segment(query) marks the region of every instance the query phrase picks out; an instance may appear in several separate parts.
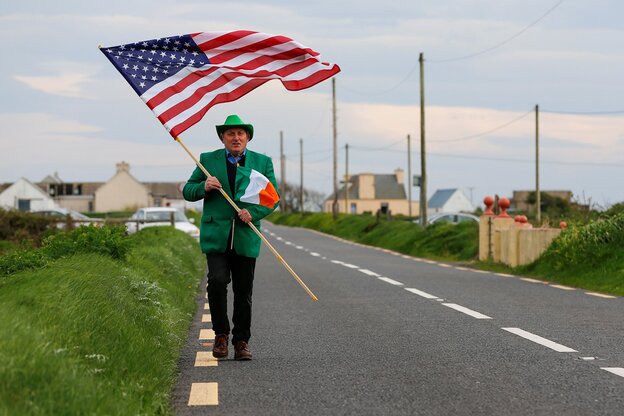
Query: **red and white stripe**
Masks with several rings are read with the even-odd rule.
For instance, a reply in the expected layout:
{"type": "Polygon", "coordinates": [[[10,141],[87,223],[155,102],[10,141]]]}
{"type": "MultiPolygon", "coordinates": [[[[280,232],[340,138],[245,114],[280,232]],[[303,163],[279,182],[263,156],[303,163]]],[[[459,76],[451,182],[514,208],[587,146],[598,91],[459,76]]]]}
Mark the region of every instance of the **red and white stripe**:
{"type": "Polygon", "coordinates": [[[193,39],[209,60],[210,64],[200,68],[187,67],[165,80],[157,84],[141,95],[142,99],[153,111],[174,138],[200,120],[210,107],[220,103],[234,101],[270,80],[279,79],[287,90],[299,90],[308,88],[338,73],[340,69],[337,65],[322,62],[317,59],[318,53],[286,37],[248,31],[236,31],[232,32],[205,32],[192,35],[193,39]]]}

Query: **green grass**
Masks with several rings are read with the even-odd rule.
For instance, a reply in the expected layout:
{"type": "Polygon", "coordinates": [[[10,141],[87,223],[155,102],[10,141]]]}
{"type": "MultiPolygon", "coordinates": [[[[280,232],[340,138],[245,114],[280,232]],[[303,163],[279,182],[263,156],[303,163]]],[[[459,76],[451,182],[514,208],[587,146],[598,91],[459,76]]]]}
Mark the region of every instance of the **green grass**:
{"type": "Polygon", "coordinates": [[[401,220],[389,221],[383,220],[377,221],[376,217],[369,215],[339,215],[335,221],[331,214],[324,213],[306,214],[285,214],[280,212],[271,214],[268,220],[277,224],[310,228],[364,244],[385,248],[413,256],[426,257],[449,261],[469,261],[476,257],[478,252],[478,225],[474,223],[463,223],[456,225],[442,223],[431,226],[425,229],[410,221],[401,220]]]}
{"type": "Polygon", "coordinates": [[[0,278],[0,414],[14,415],[153,414],[171,414],[169,395],[175,381],[177,361],[195,308],[195,294],[205,266],[196,242],[185,234],[167,227],[153,227],[131,236],[132,247],[123,260],[96,253],[79,253],[52,261],[42,268],[23,271],[0,278]]]}
{"type": "Polygon", "coordinates": [[[612,216],[591,222],[586,225],[571,226],[560,234],[537,261],[530,265],[517,268],[516,272],[543,278],[568,285],[617,295],[624,296],[624,211],[612,216]]]}
{"type": "Polygon", "coordinates": [[[274,213],[267,219],[277,224],[306,227],[372,246],[382,247],[413,256],[465,263],[469,266],[489,271],[536,277],[543,280],[560,283],[571,286],[615,295],[624,296],[624,213],[621,209],[600,219],[586,223],[574,223],[560,235],[537,261],[530,265],[514,268],[498,263],[477,261],[478,245],[478,225],[470,223],[450,224],[437,224],[423,229],[417,225],[406,221],[377,221],[375,217],[368,215],[349,216],[341,214],[335,221],[330,214],[322,213],[294,214],[274,213]]]}

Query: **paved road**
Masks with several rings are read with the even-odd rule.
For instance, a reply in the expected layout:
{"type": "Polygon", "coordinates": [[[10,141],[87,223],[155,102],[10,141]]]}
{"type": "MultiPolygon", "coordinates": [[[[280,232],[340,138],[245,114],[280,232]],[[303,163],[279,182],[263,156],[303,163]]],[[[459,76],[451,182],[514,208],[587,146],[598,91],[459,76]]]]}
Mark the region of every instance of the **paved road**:
{"type": "Polygon", "coordinates": [[[204,309],[204,294],[198,299],[199,309],[181,363],[182,373],[174,395],[175,409],[178,415],[549,415],[624,415],[624,298],[604,298],[582,291],[496,274],[473,271],[357,245],[307,230],[265,224],[265,235],[321,300],[313,302],[265,247],[257,265],[254,293],[254,317],[250,347],[255,357],[252,362],[218,361],[196,366],[197,352],[210,351],[211,340],[199,340],[201,330],[211,326],[200,318],[210,312],[204,309]],[[202,406],[203,399],[214,404],[202,406]]]}

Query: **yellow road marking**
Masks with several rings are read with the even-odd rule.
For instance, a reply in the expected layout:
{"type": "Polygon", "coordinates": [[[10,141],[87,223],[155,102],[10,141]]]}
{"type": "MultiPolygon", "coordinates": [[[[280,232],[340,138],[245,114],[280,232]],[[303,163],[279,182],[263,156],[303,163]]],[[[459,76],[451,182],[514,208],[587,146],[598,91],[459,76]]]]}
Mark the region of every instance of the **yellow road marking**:
{"type": "Polygon", "coordinates": [[[218,366],[218,360],[214,357],[213,356],[211,351],[198,351],[196,355],[195,366],[195,367],[218,366]]]}
{"type": "Polygon", "coordinates": [[[214,331],[211,329],[202,329],[200,330],[199,339],[202,340],[214,340],[215,336],[214,331]]]}
{"type": "Polygon", "coordinates": [[[218,405],[218,384],[215,382],[210,382],[206,383],[192,383],[189,398],[188,406],[195,406],[218,405]]]}

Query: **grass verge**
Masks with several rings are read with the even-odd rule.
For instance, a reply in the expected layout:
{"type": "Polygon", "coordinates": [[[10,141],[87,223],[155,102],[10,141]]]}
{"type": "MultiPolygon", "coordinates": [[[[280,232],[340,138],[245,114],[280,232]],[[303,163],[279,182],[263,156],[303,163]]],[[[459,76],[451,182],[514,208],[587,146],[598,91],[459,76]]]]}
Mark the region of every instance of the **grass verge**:
{"type": "Polygon", "coordinates": [[[269,221],[277,224],[310,228],[350,240],[373,246],[386,248],[413,256],[465,263],[469,266],[485,270],[533,277],[543,280],[624,297],[624,211],[584,224],[572,225],[559,236],[536,262],[530,265],[513,268],[498,263],[476,261],[478,250],[478,225],[470,223],[461,223],[457,225],[443,224],[430,226],[424,229],[415,224],[403,221],[377,222],[375,217],[342,215],[335,220],[330,213],[287,214],[277,212],[268,217],[269,221]]]}
{"type": "Polygon", "coordinates": [[[317,230],[346,239],[364,244],[385,248],[413,256],[430,258],[449,261],[468,261],[474,258],[478,252],[478,225],[474,223],[463,223],[456,225],[442,223],[433,225],[424,229],[413,222],[400,220],[390,221],[381,220],[377,221],[376,217],[368,215],[355,216],[349,215],[339,215],[335,221],[330,213],[308,213],[304,214],[275,212],[266,219],[276,224],[304,227],[317,230]]]}
{"type": "Polygon", "coordinates": [[[195,240],[169,227],[152,227],[130,237],[132,247],[122,260],[107,255],[81,252],[49,262],[43,268],[22,271],[0,278],[0,366],[0,414],[30,415],[43,414],[73,415],[96,414],[171,414],[169,395],[175,381],[177,362],[194,310],[198,282],[205,267],[195,240]]]}

